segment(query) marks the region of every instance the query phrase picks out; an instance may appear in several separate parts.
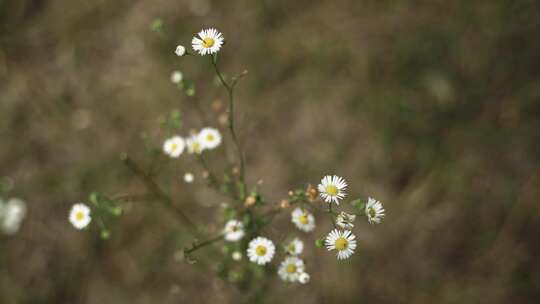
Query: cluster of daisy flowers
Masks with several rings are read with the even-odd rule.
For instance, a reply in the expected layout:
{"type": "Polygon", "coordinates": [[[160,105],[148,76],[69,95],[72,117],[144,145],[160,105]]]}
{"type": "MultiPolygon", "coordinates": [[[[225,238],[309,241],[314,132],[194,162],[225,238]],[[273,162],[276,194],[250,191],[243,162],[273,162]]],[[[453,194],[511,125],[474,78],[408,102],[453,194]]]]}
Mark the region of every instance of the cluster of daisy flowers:
{"type": "Polygon", "coordinates": [[[8,235],[12,235],[18,232],[22,223],[22,222],[26,215],[27,210],[26,203],[22,200],[18,198],[12,198],[6,201],[5,201],[0,198],[0,230],[4,233],[8,235]]]}
{"type": "MultiPolygon", "coordinates": [[[[280,264],[277,272],[279,276],[283,281],[291,283],[299,282],[305,285],[309,280],[310,276],[305,270],[305,266],[304,261],[298,256],[303,252],[304,246],[303,242],[299,238],[295,238],[283,246],[284,251],[286,256],[280,264]]],[[[276,254],[276,247],[273,241],[263,236],[257,236],[249,241],[246,251],[246,255],[250,262],[263,266],[271,262],[276,254]]],[[[244,224],[238,220],[232,219],[227,222],[223,230],[225,242],[238,242],[243,239],[246,234],[244,224]]],[[[238,261],[243,257],[240,251],[235,251],[232,255],[233,260],[238,261]]]]}
{"type": "MultiPolygon", "coordinates": [[[[221,144],[222,138],[221,133],[216,128],[206,127],[199,131],[190,135],[189,137],[185,138],[178,135],[173,136],[165,140],[163,144],[163,152],[171,158],[178,158],[183,154],[186,149],[189,154],[200,154],[206,150],[211,150],[217,148],[221,144]]],[[[185,182],[190,182],[191,178],[187,177],[185,182]]]]}

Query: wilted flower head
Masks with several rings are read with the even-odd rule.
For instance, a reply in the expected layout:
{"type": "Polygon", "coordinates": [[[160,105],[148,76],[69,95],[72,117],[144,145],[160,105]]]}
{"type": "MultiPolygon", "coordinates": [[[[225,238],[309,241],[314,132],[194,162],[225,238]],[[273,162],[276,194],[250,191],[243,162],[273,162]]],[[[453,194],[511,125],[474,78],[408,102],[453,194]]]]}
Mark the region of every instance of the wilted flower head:
{"type": "Polygon", "coordinates": [[[345,212],[341,212],[336,218],[336,225],[344,229],[349,230],[353,228],[354,226],[353,222],[355,221],[356,215],[347,213],[345,212]]]}
{"type": "Polygon", "coordinates": [[[220,49],[224,41],[223,35],[215,29],[211,28],[204,30],[200,31],[192,40],[192,46],[195,51],[197,51],[200,55],[204,55],[217,53],[220,49]]]}
{"type": "Polygon", "coordinates": [[[192,135],[186,139],[186,143],[189,155],[190,154],[201,154],[204,149],[204,148],[201,143],[197,134],[193,134],[195,135],[192,135]]]}

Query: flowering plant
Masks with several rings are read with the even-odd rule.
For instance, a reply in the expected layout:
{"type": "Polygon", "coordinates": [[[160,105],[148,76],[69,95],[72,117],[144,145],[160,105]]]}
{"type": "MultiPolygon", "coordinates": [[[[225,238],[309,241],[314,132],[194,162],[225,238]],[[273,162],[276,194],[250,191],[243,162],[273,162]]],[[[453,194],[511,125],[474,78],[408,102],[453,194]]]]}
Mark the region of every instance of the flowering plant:
{"type": "MultiPolygon", "coordinates": [[[[173,52],[179,57],[200,57],[209,61],[218,83],[226,90],[228,101],[228,110],[220,117],[228,129],[226,137],[218,127],[211,124],[199,130],[180,135],[182,124],[180,112],[174,111],[161,124],[171,134],[165,138],[159,153],[169,158],[174,162],[181,162],[184,157],[192,157],[200,166],[205,184],[228,200],[222,207],[222,229],[218,231],[209,231],[175,203],[172,196],[164,191],[155,178],[152,168],[146,169],[126,153],[121,153],[121,160],[145,185],[147,192],[141,195],[108,195],[96,192],[90,194],[89,203],[75,203],[69,213],[69,220],[76,229],[83,230],[95,226],[104,240],[111,237],[111,223],[126,212],[124,203],[137,200],[158,202],[170,210],[191,235],[189,243],[180,244],[178,258],[189,263],[197,263],[204,258],[198,253],[205,250],[221,257],[213,268],[218,275],[228,281],[242,287],[248,287],[251,281],[275,273],[285,282],[307,284],[310,279],[308,263],[302,259],[302,253],[312,248],[301,240],[300,234],[313,233],[316,227],[316,214],[326,214],[334,226],[326,228],[327,235],[316,238],[315,247],[335,251],[338,260],[350,258],[357,249],[357,240],[352,230],[357,217],[365,216],[370,224],[380,224],[386,213],[381,203],[372,198],[359,198],[351,200],[347,212],[338,210],[348,196],[349,184],[344,178],[334,175],[324,175],[316,187],[309,184],[294,190],[289,190],[281,201],[276,203],[268,202],[260,190],[261,182],[250,185],[246,178],[246,166],[242,146],[237,134],[235,122],[235,90],[240,80],[247,75],[247,70],[229,78],[221,71],[218,64],[219,53],[225,44],[224,34],[212,28],[201,31],[192,38],[192,53],[180,44],[173,52]],[[231,161],[226,157],[222,162],[227,163],[222,174],[218,174],[208,164],[206,156],[230,144],[234,147],[235,159],[231,161]],[[279,240],[270,236],[268,229],[276,217],[286,212],[290,215],[292,225],[298,229],[298,234],[291,230],[279,240]]],[[[171,73],[171,81],[189,96],[195,96],[194,85],[179,70],[171,73]]],[[[196,178],[192,172],[183,172],[184,183],[193,184],[196,178]]]]}

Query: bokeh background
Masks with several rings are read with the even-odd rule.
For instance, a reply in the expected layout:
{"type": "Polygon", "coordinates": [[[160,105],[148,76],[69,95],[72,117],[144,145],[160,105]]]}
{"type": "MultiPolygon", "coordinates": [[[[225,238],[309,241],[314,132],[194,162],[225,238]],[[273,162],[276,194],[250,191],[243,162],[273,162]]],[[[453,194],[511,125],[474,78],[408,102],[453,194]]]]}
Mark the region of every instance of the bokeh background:
{"type": "MultiPolygon", "coordinates": [[[[238,84],[237,125],[247,159],[247,177],[251,184],[263,179],[262,191],[269,201],[278,202],[290,189],[318,182],[323,175],[336,173],[349,181],[351,196],[370,195],[382,201],[388,212],[383,224],[375,227],[360,222],[355,229],[360,245],[352,259],[338,264],[333,254],[314,248],[313,239],[328,232],[331,224],[320,217],[315,235],[300,234],[307,246],[306,258],[312,278],[308,285],[285,286],[275,275],[266,286],[266,302],[317,303],[534,303],[540,302],[540,211],[537,203],[540,192],[540,3],[536,1],[479,0],[475,1],[293,1],[245,0],[235,1],[179,0],[132,1],[1,0],[0,9],[0,171],[7,197],[18,196],[26,201],[30,210],[18,234],[0,238],[0,303],[239,303],[248,297],[211,273],[175,259],[183,229],[167,210],[151,202],[133,202],[113,228],[110,241],[100,240],[95,231],[76,232],[66,219],[71,204],[86,200],[92,191],[115,194],[144,192],[144,187],[119,161],[120,152],[127,152],[145,168],[152,165],[144,148],[149,144],[159,146],[164,137],[158,122],[176,108],[182,112],[183,134],[206,125],[219,126],[220,103],[225,101],[224,91],[215,85],[209,62],[200,58],[178,58],[173,54],[176,44],[190,45],[191,36],[202,28],[217,27],[228,40],[221,53],[220,65],[229,76],[248,69],[249,75],[238,84]],[[196,95],[190,98],[169,81],[170,73],[177,68],[195,84],[196,95]],[[158,17],[163,25],[156,31],[158,17]]],[[[228,201],[204,187],[200,169],[188,157],[172,162],[158,157],[158,181],[193,218],[213,232],[222,226],[220,204],[228,201]],[[189,170],[196,174],[196,183],[186,186],[180,177],[189,170]]],[[[282,214],[267,234],[293,230],[286,214],[282,214]]],[[[209,158],[213,168],[222,166],[222,155],[216,152],[209,158]]]]}

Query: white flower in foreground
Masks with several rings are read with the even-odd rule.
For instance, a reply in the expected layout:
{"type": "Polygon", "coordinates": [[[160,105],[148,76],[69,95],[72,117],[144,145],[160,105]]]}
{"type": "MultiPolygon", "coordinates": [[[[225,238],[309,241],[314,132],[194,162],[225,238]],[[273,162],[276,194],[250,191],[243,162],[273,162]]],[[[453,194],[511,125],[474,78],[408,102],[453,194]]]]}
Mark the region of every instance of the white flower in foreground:
{"type": "Polygon", "coordinates": [[[304,273],[304,262],[297,257],[287,257],[280,265],[278,270],[278,274],[283,281],[290,282],[294,282],[298,281],[300,274],[304,273]]]}
{"type": "Polygon", "coordinates": [[[266,238],[262,237],[256,237],[255,239],[251,240],[249,244],[248,243],[247,255],[250,261],[258,264],[263,265],[269,263],[272,259],[275,253],[275,247],[272,241],[266,238]]]}
{"type": "Polygon", "coordinates": [[[1,228],[3,232],[10,235],[14,234],[18,231],[23,220],[26,214],[26,210],[27,210],[25,202],[20,199],[16,198],[12,198],[6,203],[0,202],[0,220],[1,228]]]}
{"type": "Polygon", "coordinates": [[[88,225],[91,221],[91,212],[90,208],[86,205],[82,203],[79,203],[72,206],[69,216],[69,220],[75,228],[80,229],[78,230],[83,229],[88,226],[88,225]]]}
{"type": "Polygon", "coordinates": [[[198,139],[204,149],[213,149],[219,146],[221,143],[222,138],[220,133],[217,129],[213,128],[203,128],[200,132],[198,136],[198,139]]]}
{"type": "Polygon", "coordinates": [[[180,71],[173,71],[171,74],[170,78],[171,82],[175,84],[179,84],[183,79],[183,73],[180,71]]]}
{"type": "Polygon", "coordinates": [[[202,30],[192,39],[192,48],[196,51],[201,55],[213,54],[218,52],[224,42],[224,38],[222,34],[215,29],[211,28],[210,29],[202,30]]]}
{"type": "Polygon", "coordinates": [[[308,273],[304,272],[299,275],[298,280],[301,284],[307,284],[310,280],[310,275],[308,273]]]}
{"type": "Polygon", "coordinates": [[[352,229],[354,226],[353,222],[355,221],[356,217],[356,215],[347,213],[345,212],[341,212],[336,218],[336,225],[340,227],[341,228],[348,230],[352,229]]]}
{"type": "Polygon", "coordinates": [[[242,258],[242,253],[238,251],[236,251],[232,253],[232,259],[235,261],[240,261],[242,258]]]}
{"type": "Polygon", "coordinates": [[[201,154],[204,149],[204,148],[200,140],[198,135],[193,135],[188,138],[187,137],[186,143],[189,155],[190,154],[201,154]]]}
{"type": "Polygon", "coordinates": [[[179,157],[183,152],[186,144],[183,138],[179,136],[175,136],[166,140],[163,145],[163,149],[164,153],[170,156],[170,157],[175,158],[179,157]]]}
{"type": "Polygon", "coordinates": [[[186,51],[185,47],[181,45],[178,45],[175,50],[175,54],[180,57],[185,55],[186,51]]]}
{"type": "Polygon", "coordinates": [[[323,177],[320,184],[318,185],[318,189],[320,196],[324,201],[329,203],[333,202],[339,205],[339,200],[343,199],[346,195],[345,190],[347,189],[347,185],[346,181],[342,178],[334,175],[335,176],[326,175],[328,176],[323,177]]]}
{"type": "Polygon", "coordinates": [[[188,183],[192,183],[194,180],[194,175],[192,173],[188,172],[189,173],[185,173],[183,178],[184,180],[184,182],[188,183]]]}
{"type": "Polygon", "coordinates": [[[369,197],[368,200],[365,210],[366,215],[370,224],[380,224],[385,215],[385,211],[381,203],[373,198],[369,197]]]}
{"type": "Polygon", "coordinates": [[[294,238],[290,243],[285,246],[285,249],[288,254],[296,256],[301,254],[303,252],[304,246],[303,242],[299,239],[298,238],[294,238]]]}
{"type": "Polygon", "coordinates": [[[351,231],[346,230],[342,231],[335,229],[330,232],[326,238],[325,243],[326,246],[329,251],[333,250],[337,250],[337,257],[339,260],[349,258],[354,252],[357,246],[355,238],[351,231]]]}
{"type": "Polygon", "coordinates": [[[225,236],[224,237],[226,241],[228,241],[233,242],[238,241],[244,237],[245,233],[244,228],[242,222],[241,222],[237,220],[229,220],[226,224],[223,232],[224,232],[225,236]]]}
{"type": "Polygon", "coordinates": [[[303,231],[308,232],[314,230],[315,226],[315,219],[313,215],[306,210],[299,208],[295,208],[291,214],[291,219],[293,223],[297,226],[297,228],[303,231]]]}

